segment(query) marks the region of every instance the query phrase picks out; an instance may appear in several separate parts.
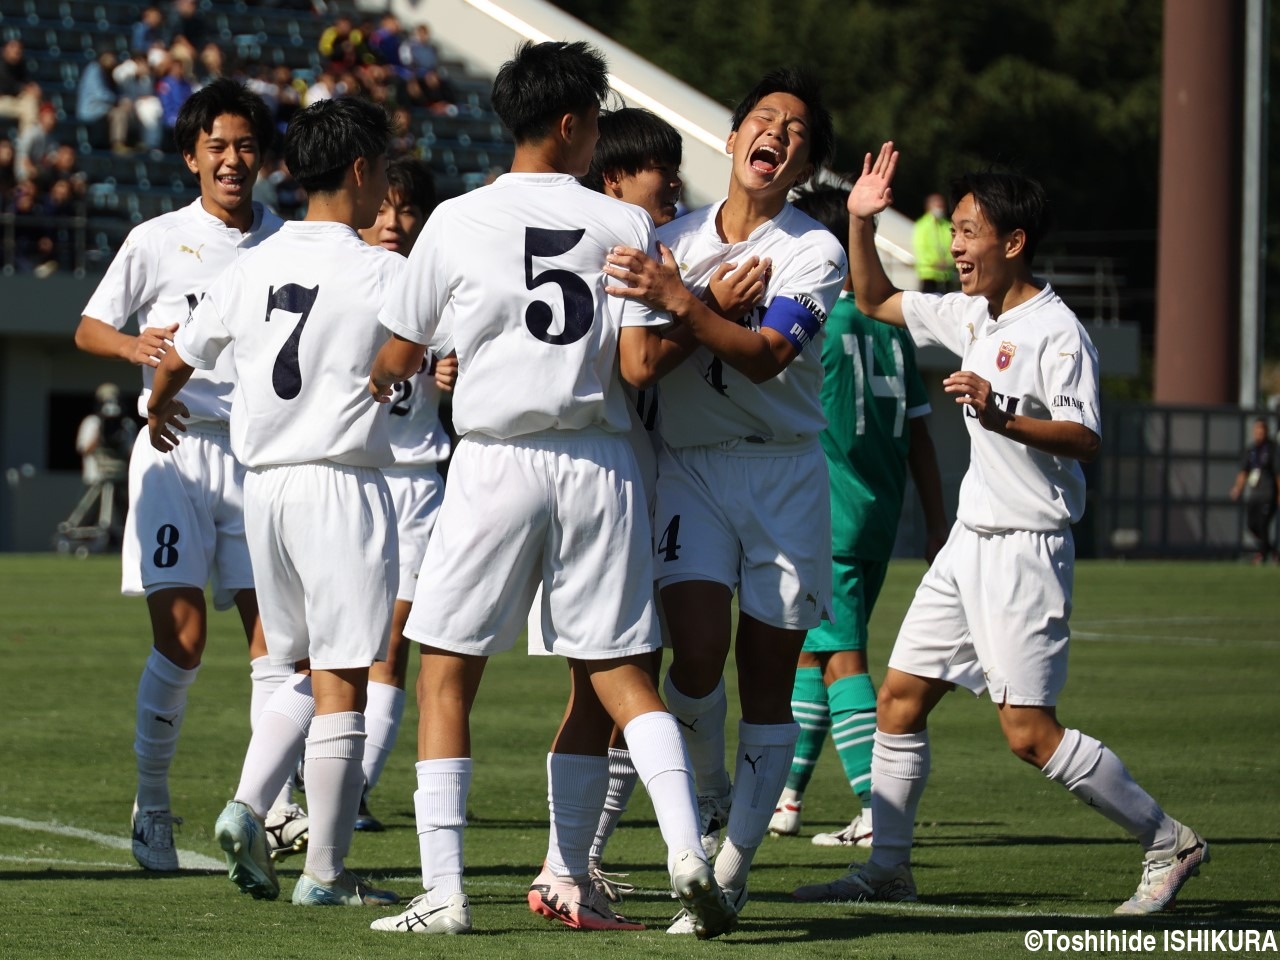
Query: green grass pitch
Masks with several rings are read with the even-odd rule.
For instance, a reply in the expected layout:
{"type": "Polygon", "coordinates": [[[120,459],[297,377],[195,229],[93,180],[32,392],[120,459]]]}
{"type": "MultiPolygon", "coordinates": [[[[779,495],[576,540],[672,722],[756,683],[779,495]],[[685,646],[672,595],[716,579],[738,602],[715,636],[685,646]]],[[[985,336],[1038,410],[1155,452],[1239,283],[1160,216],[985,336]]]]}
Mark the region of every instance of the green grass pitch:
{"type": "MultiPolygon", "coordinates": [[[[476,758],[466,850],[476,936],[455,938],[402,936],[368,931],[372,910],[299,910],[287,902],[299,859],[284,863],[281,901],[261,904],[239,894],[225,879],[212,833],[215,816],[234,791],[247,738],[248,667],[235,614],[214,616],[206,659],[191,696],[172,780],[174,812],[185,818],[176,845],[204,868],[158,877],[137,869],[128,850],[134,696],[149,637],[144,603],[118,597],[119,560],[0,556],[0,958],[204,958],[591,957],[676,957],[733,952],[759,958],[1022,958],[1026,931],[1249,929],[1280,932],[1280,571],[1234,564],[1086,563],[1078,568],[1070,674],[1060,717],[1111,745],[1168,811],[1208,836],[1213,860],[1184,890],[1175,914],[1139,921],[1109,917],[1139,879],[1140,852],[1132,840],[1006,752],[991,704],[960,693],[948,697],[933,716],[933,775],[920,809],[914,870],[922,902],[897,906],[802,905],[789,900],[793,887],[843,873],[849,855],[809,844],[808,835],[847,823],[853,808],[831,745],[806,799],[804,838],[767,839],[759,852],[739,933],[706,945],[662,932],[675,907],[664,894],[663,852],[650,805],[640,789],[608,851],[608,867],[627,872],[640,889],[624,910],[651,927],[642,933],[572,933],[530,914],[523,897],[546,851],[545,752],[562,710],[567,677],[560,661],[514,653],[493,660],[472,721],[476,758]]],[[[371,804],[390,829],[355,839],[349,864],[408,897],[420,891],[412,803],[416,710],[410,704],[396,751],[371,804]]],[[[922,566],[895,562],[872,625],[874,675],[879,675],[922,566]]]]}

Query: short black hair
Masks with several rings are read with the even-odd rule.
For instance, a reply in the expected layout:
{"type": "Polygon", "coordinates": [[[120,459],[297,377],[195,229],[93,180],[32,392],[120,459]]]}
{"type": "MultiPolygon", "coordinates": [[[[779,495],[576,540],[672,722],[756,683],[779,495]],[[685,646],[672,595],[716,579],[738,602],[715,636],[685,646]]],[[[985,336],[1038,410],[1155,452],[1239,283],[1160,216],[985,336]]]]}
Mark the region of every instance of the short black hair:
{"type": "Polygon", "coordinates": [[[431,170],[427,163],[415,157],[406,156],[390,161],[387,166],[387,175],[390,189],[395,190],[400,196],[402,200],[420,209],[425,217],[429,217],[434,210],[437,202],[436,188],[431,170]]]}
{"type": "Polygon", "coordinates": [[[210,134],[216,118],[225,115],[240,116],[248,122],[261,151],[267,151],[273,144],[275,129],[273,117],[270,109],[260,96],[246,88],[242,83],[229,78],[218,78],[190,95],[182,107],[175,122],[173,134],[175,144],[183,155],[194,154],[201,131],[210,134]]]}
{"type": "Polygon", "coordinates": [[[837,187],[823,187],[816,189],[802,191],[792,203],[799,210],[818,222],[833,234],[848,255],[849,222],[848,206],[849,189],[837,187]]]}
{"type": "Polygon", "coordinates": [[[1002,236],[1020,228],[1025,234],[1024,256],[1027,264],[1032,262],[1039,243],[1048,232],[1052,223],[1052,210],[1042,187],[1037,181],[1005,169],[965,173],[951,182],[951,204],[954,209],[964,197],[971,194],[987,220],[1002,236]]]}
{"type": "Polygon", "coordinates": [[[355,97],[341,97],[316,102],[294,114],[287,128],[284,140],[285,158],[290,174],[309,193],[333,192],[341,186],[349,166],[359,157],[370,159],[386,154],[393,132],[391,120],[384,108],[370,101],[355,97]]]}
{"type": "Polygon", "coordinates": [[[599,120],[599,137],[588,172],[581,182],[592,190],[603,193],[605,173],[633,175],[652,165],[669,165],[678,169],[682,161],[682,137],[671,124],[645,109],[627,107],[601,114],[599,120]]]}
{"type": "Polygon", "coordinates": [[[536,44],[526,40],[517,50],[513,59],[503,64],[494,81],[492,92],[493,107],[517,143],[536,141],[546,136],[565,113],[584,115],[604,101],[609,89],[605,59],[599,51],[585,42],[550,41],[536,44]]]}
{"type": "Polygon", "coordinates": [[[766,74],[737,106],[732,116],[731,131],[737,131],[750,112],[761,100],[774,93],[790,94],[805,104],[809,117],[809,160],[816,169],[828,164],[833,159],[835,148],[834,128],[831,115],[822,99],[819,85],[813,75],[801,68],[785,67],[766,74]]]}

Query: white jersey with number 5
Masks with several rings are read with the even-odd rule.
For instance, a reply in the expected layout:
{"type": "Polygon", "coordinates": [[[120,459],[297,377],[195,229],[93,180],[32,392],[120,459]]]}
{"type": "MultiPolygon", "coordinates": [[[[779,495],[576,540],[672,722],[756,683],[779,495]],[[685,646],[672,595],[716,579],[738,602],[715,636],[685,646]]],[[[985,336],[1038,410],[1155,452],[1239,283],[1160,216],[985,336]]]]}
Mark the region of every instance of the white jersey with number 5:
{"type": "MultiPolygon", "coordinates": [[[[736,441],[792,443],[816,437],[827,422],[819,399],[823,376],[822,335],[819,331],[782,373],[758,385],[701,347],[663,379],[660,398],[663,440],[677,448],[736,441]]],[[[743,317],[743,324],[756,331],[773,303],[785,297],[808,311],[821,329],[839,295],[848,269],[844,250],[826,228],[789,204],[775,217],[756,228],[744,242],[729,244],[722,240],[715,221],[723,200],[671,222],[658,230],[658,238],[671,249],[687,287],[701,297],[717,267],[726,262],[739,263],[752,256],[773,259],[764,301],[743,317]]]]}
{"type": "Polygon", "coordinates": [[[229,344],[239,376],[231,424],[231,445],[238,459],[250,468],[325,460],[352,466],[381,467],[392,463],[386,414],[367,391],[369,369],[387,334],[377,322],[377,311],[393,281],[406,264],[403,257],[364,243],[352,228],[335,222],[287,222],[272,239],[234,265],[213,284],[188,325],[181,330],[174,346],[184,361],[198,369],[210,369],[229,344]]]}
{"type": "Polygon", "coordinates": [[[428,344],[439,323],[450,323],[459,363],[459,376],[453,399],[454,424],[460,435],[475,432],[500,440],[554,430],[600,429],[621,434],[630,429],[630,416],[617,371],[617,343],[621,327],[661,325],[664,319],[634,301],[607,295],[603,268],[608,250],[617,243],[655,252],[652,221],[643,210],[583,188],[573,177],[560,174],[506,174],[491,185],[445,202],[434,211],[409,258],[409,266],[382,310],[381,321],[389,330],[415,343],[428,344]]]}
{"type": "MultiPolygon", "coordinates": [[[[133,228],[82,313],[121,330],[136,313],[138,329],[186,324],[210,284],[230,265],[280,228],[283,221],[275,214],[255,202],[253,222],[247,233],[230,226],[205,210],[199,198],[181,209],[157,217],[133,228]]],[[[228,420],[235,386],[234,368],[228,355],[211,369],[197,371],[179,393],[194,420],[228,420]]],[[[143,388],[138,405],[139,414],[145,417],[154,375],[152,366],[142,365],[143,388]]]]}
{"type": "MultiPolygon", "coordinates": [[[[1085,329],[1047,283],[1036,296],[992,320],[986,299],[958,293],[943,296],[904,292],[901,305],[908,329],[917,346],[940,345],[961,357],[962,370],[971,371],[990,382],[993,400],[1009,413],[1045,420],[1065,420],[1078,423],[1101,436],[1097,353],[1085,329]]],[[[957,519],[969,528],[986,534],[1012,531],[1057,532],[1084,515],[1085,481],[1079,461],[1042,452],[984,429],[966,405],[964,419],[971,443],[970,465],[961,485],[957,519]]]]}

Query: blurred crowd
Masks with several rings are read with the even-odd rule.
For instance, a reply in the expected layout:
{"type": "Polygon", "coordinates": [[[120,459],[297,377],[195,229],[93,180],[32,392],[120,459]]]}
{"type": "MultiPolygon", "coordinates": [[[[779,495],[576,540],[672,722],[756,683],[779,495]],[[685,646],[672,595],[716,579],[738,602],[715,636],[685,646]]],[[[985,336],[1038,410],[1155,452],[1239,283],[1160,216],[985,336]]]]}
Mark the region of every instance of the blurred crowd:
{"type": "MultiPolygon", "coordinates": [[[[72,267],[75,255],[72,216],[86,216],[88,179],[79,162],[82,149],[160,160],[174,152],[171,127],[189,95],[213,79],[228,76],[242,80],[272,107],[281,134],[295,110],[321,99],[356,93],[382,104],[394,115],[400,133],[396,153],[413,152],[417,141],[411,129],[411,110],[456,115],[455,96],[427,25],[405,31],[395,16],[386,14],[358,22],[346,14],[335,15],[318,40],[318,69],[298,69],[261,62],[256,43],[219,42],[195,0],[172,0],[146,7],[128,33],[128,55],[118,52],[115,42],[105,43],[81,70],[74,105],[63,111],[83,129],[87,142],[69,142],[57,108],[31,76],[22,39],[9,39],[0,49],[0,133],[7,127],[14,136],[0,138],[0,213],[6,213],[2,246],[3,266],[44,277],[72,267]]],[[[275,144],[268,147],[255,196],[286,217],[299,216],[306,196],[290,178],[275,144]]],[[[316,17],[327,16],[324,0],[278,0],[266,6],[299,10],[316,17]]]]}

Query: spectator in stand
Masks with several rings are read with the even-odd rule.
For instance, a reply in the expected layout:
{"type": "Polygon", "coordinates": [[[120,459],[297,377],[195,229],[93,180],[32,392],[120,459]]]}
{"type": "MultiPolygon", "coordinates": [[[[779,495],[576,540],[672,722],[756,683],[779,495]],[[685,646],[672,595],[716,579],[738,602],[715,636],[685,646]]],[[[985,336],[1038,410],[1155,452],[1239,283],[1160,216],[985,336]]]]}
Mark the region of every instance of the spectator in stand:
{"type": "Polygon", "coordinates": [[[129,122],[130,132],[139,131],[142,145],[148,150],[157,151],[164,146],[165,130],[163,122],[163,108],[157,95],[148,53],[134,52],[132,56],[118,65],[112,75],[122,103],[128,101],[131,112],[129,122]]]}
{"type": "Polygon", "coordinates": [[[187,65],[177,58],[171,58],[156,84],[156,93],[163,109],[163,122],[166,130],[172,132],[182,107],[194,91],[194,86],[188,73],[187,65]]]}
{"type": "Polygon", "coordinates": [[[67,273],[74,269],[73,217],[84,212],[71,180],[59,179],[53,182],[40,204],[41,210],[50,220],[40,246],[41,263],[36,268],[36,276],[47,276],[60,269],[67,273]]]}
{"type": "Polygon", "coordinates": [[[324,70],[318,76],[315,83],[307,90],[305,98],[305,106],[309,106],[317,101],[331,99],[341,95],[345,91],[341,88],[335,75],[328,70],[324,70]]]}
{"type": "Polygon", "coordinates": [[[456,114],[455,98],[440,63],[439,53],[431,39],[430,28],[423,23],[415,27],[412,37],[402,46],[401,59],[409,69],[411,78],[408,83],[409,95],[414,101],[430,108],[434,112],[456,114]]]}
{"type": "Polygon", "coordinates": [[[1,138],[0,143],[0,207],[7,208],[17,181],[16,174],[16,155],[13,143],[8,138],[1,138]]]}
{"type": "Polygon", "coordinates": [[[54,132],[57,121],[56,109],[50,104],[45,103],[40,106],[38,123],[21,131],[16,139],[14,169],[16,180],[22,182],[37,177],[47,157],[55,150],[58,145],[54,132]]]}
{"type": "Polygon", "coordinates": [[[90,145],[96,149],[110,148],[119,152],[128,152],[127,139],[132,106],[128,101],[122,101],[113,74],[119,60],[113,48],[103,46],[96,58],[82,69],[77,94],[76,120],[85,125],[90,145]]]}
{"type": "Polygon", "coordinates": [[[42,166],[35,179],[40,190],[48,191],[56,181],[64,180],[68,182],[77,197],[85,195],[87,175],[79,168],[78,152],[72,144],[61,143],[46,157],[42,166]]]}
{"type": "Polygon", "coordinates": [[[318,51],[332,66],[351,68],[365,61],[367,50],[364,33],[354,26],[352,19],[348,16],[342,14],[322,34],[318,43],[318,51]]]}
{"type": "Polygon", "coordinates": [[[925,199],[925,214],[916,221],[913,230],[913,244],[916,261],[915,268],[919,278],[921,292],[943,294],[955,289],[957,278],[956,268],[951,253],[951,221],[947,214],[946,198],[940,193],[932,193],[925,199]]]}
{"type": "Polygon", "coordinates": [[[392,113],[392,124],[393,136],[389,144],[388,155],[393,158],[406,155],[414,155],[417,145],[417,139],[414,133],[412,117],[408,109],[398,106],[392,113]]]}
{"type": "Polygon", "coordinates": [[[13,261],[11,265],[20,273],[32,273],[49,258],[43,255],[52,250],[52,241],[47,234],[47,228],[43,221],[38,187],[34,180],[16,184],[13,193],[12,211],[15,215],[13,261]]]}
{"type": "Polygon", "coordinates": [[[133,25],[130,35],[130,54],[146,56],[153,47],[166,47],[168,39],[164,30],[164,19],[160,7],[149,6],[143,9],[140,19],[133,25]]]}
{"type": "Polygon", "coordinates": [[[195,78],[199,86],[204,86],[213,81],[228,75],[225,55],[221,47],[216,43],[208,42],[200,49],[195,69],[195,78]]]}
{"type": "Polygon", "coordinates": [[[36,125],[41,97],[40,85],[31,80],[21,39],[13,38],[6,41],[0,49],[0,117],[18,119],[19,132],[36,125]]]}
{"type": "MultiPolygon", "coordinates": [[[[393,14],[388,12],[381,17],[380,25],[369,35],[368,46],[378,62],[389,65],[399,73],[404,67],[401,61],[400,51],[404,40],[398,18],[393,14]]],[[[409,71],[405,70],[403,75],[407,77],[409,71]]]]}
{"type": "Polygon", "coordinates": [[[207,27],[198,7],[196,0],[173,0],[168,18],[170,35],[175,40],[183,37],[193,50],[202,49],[207,39],[207,27]]]}

